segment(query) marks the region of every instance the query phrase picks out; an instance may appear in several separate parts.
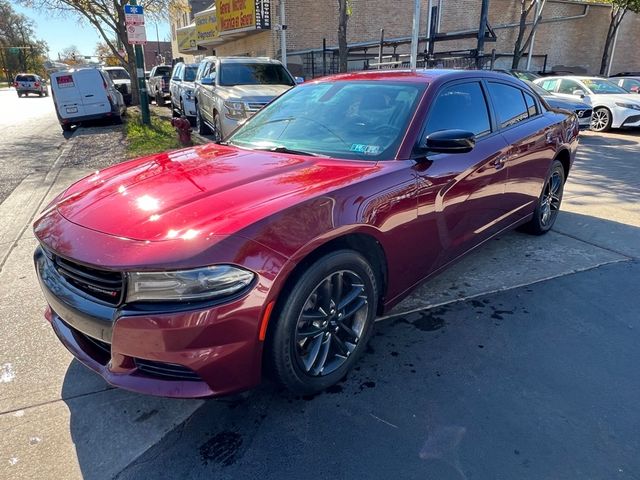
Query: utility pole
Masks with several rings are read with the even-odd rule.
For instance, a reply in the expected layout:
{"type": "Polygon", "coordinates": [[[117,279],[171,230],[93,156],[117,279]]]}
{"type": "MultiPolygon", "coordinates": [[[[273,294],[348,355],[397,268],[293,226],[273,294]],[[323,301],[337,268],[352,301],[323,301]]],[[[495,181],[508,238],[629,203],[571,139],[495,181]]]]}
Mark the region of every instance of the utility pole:
{"type": "Polygon", "coordinates": [[[279,4],[280,12],[280,21],[281,33],[280,37],[281,45],[281,61],[286,68],[287,64],[287,54],[286,31],[287,27],[286,23],[285,8],[285,0],[280,0],[279,4]]]}
{"type": "Polygon", "coordinates": [[[421,0],[414,0],[413,24],[412,31],[411,45],[410,68],[415,70],[417,66],[417,59],[419,36],[420,16],[420,12],[421,0]]]}
{"type": "MultiPolygon", "coordinates": [[[[142,119],[142,123],[146,125],[150,125],[150,115],[148,97],[144,73],[144,62],[143,51],[141,45],[137,44],[134,47],[136,66],[136,75],[138,83],[140,102],[140,106],[142,119]]],[[[135,6],[137,5],[136,0],[130,0],[130,4],[135,6]]]]}

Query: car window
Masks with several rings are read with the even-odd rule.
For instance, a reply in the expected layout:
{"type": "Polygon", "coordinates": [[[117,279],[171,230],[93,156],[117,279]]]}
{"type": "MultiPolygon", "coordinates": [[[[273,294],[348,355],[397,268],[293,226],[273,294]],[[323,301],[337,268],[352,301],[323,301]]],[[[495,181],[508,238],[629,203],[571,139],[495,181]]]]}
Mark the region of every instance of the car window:
{"type": "Polygon", "coordinates": [[[528,118],[528,113],[522,90],[516,87],[500,83],[489,82],[489,90],[498,119],[501,128],[505,128],[516,124],[528,118]]]}
{"type": "Polygon", "coordinates": [[[640,81],[635,79],[624,79],[622,83],[622,87],[631,92],[638,92],[640,89],[640,81]]]}
{"type": "Polygon", "coordinates": [[[196,66],[185,66],[184,69],[184,81],[190,82],[194,81],[196,76],[197,68],[196,66]]]}
{"type": "Polygon", "coordinates": [[[172,77],[173,80],[180,80],[180,73],[183,65],[179,64],[175,66],[174,69],[172,77]]]}
{"type": "Polygon", "coordinates": [[[529,117],[533,117],[539,113],[538,110],[534,97],[526,92],[523,92],[525,98],[525,102],[526,104],[529,117]]]}
{"type": "Polygon", "coordinates": [[[576,81],[568,79],[562,79],[559,87],[557,93],[567,94],[572,95],[575,90],[584,90],[576,81]]]}
{"type": "Polygon", "coordinates": [[[425,135],[441,130],[454,129],[459,129],[471,132],[478,136],[491,132],[490,120],[485,97],[479,82],[469,82],[445,87],[438,95],[430,111],[425,130],[425,135]]]}
{"type": "Polygon", "coordinates": [[[304,84],[290,90],[259,111],[230,137],[229,142],[240,147],[255,149],[281,148],[342,158],[377,161],[394,158],[426,85],[401,82],[373,81],[328,81],[304,84]]]}
{"type": "Polygon", "coordinates": [[[219,84],[223,86],[244,85],[271,84],[293,86],[295,83],[284,67],[278,64],[262,63],[237,63],[223,63],[220,68],[220,75],[219,84]]]}
{"type": "Polygon", "coordinates": [[[559,80],[557,79],[547,79],[540,83],[537,83],[545,90],[551,92],[555,91],[556,86],[559,80]]]}
{"type": "Polygon", "coordinates": [[[33,75],[17,75],[16,77],[16,81],[32,82],[36,81],[35,76],[33,75]]]}
{"type": "Polygon", "coordinates": [[[170,75],[171,69],[171,68],[167,66],[165,67],[156,67],[156,69],[153,75],[154,76],[161,76],[166,77],[170,75]]]}
{"type": "Polygon", "coordinates": [[[113,81],[114,80],[130,80],[130,78],[129,74],[126,70],[122,69],[115,69],[111,70],[107,70],[107,72],[113,81]]]}

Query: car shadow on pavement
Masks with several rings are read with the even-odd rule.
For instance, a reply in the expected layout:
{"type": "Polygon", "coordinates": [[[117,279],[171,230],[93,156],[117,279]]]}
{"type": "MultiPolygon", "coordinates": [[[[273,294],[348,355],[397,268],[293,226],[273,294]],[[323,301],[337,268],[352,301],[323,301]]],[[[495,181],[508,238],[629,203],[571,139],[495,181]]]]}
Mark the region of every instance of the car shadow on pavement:
{"type": "MultiPolygon", "coordinates": [[[[83,478],[155,479],[159,478],[292,479],[308,478],[453,479],[480,478],[577,478],[587,473],[594,478],[633,478],[640,471],[637,399],[640,395],[640,378],[636,367],[640,362],[640,323],[635,305],[627,299],[636,298],[640,263],[636,260],[618,262],[513,289],[395,317],[376,324],[375,333],[354,370],[338,384],[315,396],[294,396],[268,382],[251,391],[231,397],[207,400],[183,421],[173,421],[174,411],[200,405],[199,401],[159,399],[112,389],[65,400],[70,412],[70,430],[83,478]]],[[[589,222],[591,230],[614,232],[640,245],[640,228],[591,217],[564,212],[565,226],[589,222]]],[[[74,361],[66,374],[63,391],[80,391],[76,383],[86,381],[74,361]]]]}

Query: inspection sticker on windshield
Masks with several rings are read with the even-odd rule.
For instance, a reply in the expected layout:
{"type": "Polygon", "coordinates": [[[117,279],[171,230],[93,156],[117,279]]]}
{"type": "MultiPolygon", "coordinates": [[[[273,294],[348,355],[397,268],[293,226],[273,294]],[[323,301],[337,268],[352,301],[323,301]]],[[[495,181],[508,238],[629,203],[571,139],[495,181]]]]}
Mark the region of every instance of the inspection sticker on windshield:
{"type": "Polygon", "coordinates": [[[349,151],[361,153],[367,155],[377,155],[380,151],[380,146],[376,145],[354,144],[352,144],[349,151]]]}

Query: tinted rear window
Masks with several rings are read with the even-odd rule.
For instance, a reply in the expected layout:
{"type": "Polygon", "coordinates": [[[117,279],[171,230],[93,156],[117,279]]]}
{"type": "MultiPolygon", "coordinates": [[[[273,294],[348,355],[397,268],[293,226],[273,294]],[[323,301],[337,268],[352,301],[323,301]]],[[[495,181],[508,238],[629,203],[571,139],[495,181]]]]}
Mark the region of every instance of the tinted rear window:
{"type": "Polygon", "coordinates": [[[191,82],[195,81],[198,66],[187,66],[185,67],[184,80],[187,81],[191,82]]]}
{"type": "Polygon", "coordinates": [[[271,84],[293,86],[294,82],[283,66],[278,64],[260,63],[223,63],[220,68],[220,78],[219,83],[224,86],[266,84],[271,84]]]}
{"type": "Polygon", "coordinates": [[[167,77],[170,75],[171,71],[171,67],[167,67],[160,67],[156,69],[154,76],[160,76],[167,77]]]}
{"type": "Polygon", "coordinates": [[[36,79],[34,75],[17,75],[16,77],[16,81],[34,82],[36,79]]]}
{"type": "Polygon", "coordinates": [[[117,69],[113,70],[107,70],[107,72],[113,81],[114,80],[127,80],[131,79],[127,71],[123,69],[117,69]]]}

